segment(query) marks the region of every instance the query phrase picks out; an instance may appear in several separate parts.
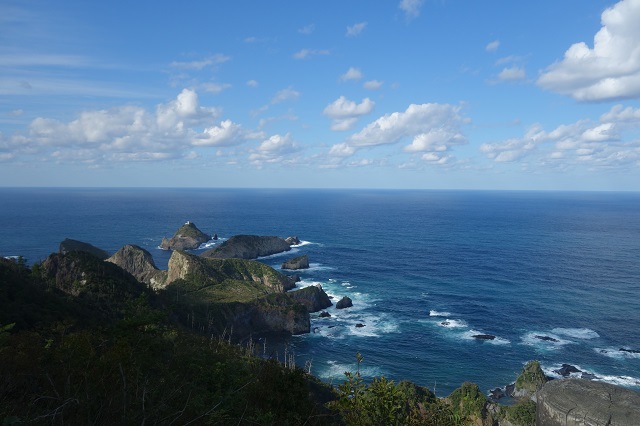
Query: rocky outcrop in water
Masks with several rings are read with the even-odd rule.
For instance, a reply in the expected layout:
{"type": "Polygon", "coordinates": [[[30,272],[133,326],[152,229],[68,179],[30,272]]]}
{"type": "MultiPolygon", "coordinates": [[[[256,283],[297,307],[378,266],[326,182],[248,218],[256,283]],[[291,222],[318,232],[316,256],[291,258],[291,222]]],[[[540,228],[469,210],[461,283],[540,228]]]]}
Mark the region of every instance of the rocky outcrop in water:
{"type": "Polygon", "coordinates": [[[353,306],[352,300],[349,297],[345,296],[343,298],[336,303],[336,309],[343,309],[348,308],[353,306]]]}
{"type": "Polygon", "coordinates": [[[285,239],[275,236],[239,235],[235,235],[228,239],[218,246],[202,253],[201,256],[208,258],[227,258],[256,259],[259,257],[267,256],[284,252],[289,251],[291,244],[285,239]]]}
{"type": "Polygon", "coordinates": [[[287,293],[291,298],[307,307],[308,312],[317,312],[333,305],[329,297],[324,291],[321,286],[317,286],[310,286],[294,291],[287,293]]]}
{"type": "Polygon", "coordinates": [[[211,236],[199,230],[193,222],[187,222],[177,230],[173,237],[169,239],[163,238],[160,246],[162,249],[181,250],[190,250],[197,249],[202,244],[210,240],[211,236]]]}
{"type": "Polygon", "coordinates": [[[102,260],[107,259],[110,255],[105,251],[88,243],[67,238],[61,242],[59,246],[59,253],[64,254],[68,253],[72,251],[80,251],[92,254],[93,255],[102,260]]]}
{"type": "Polygon", "coordinates": [[[640,425],[640,393],[624,388],[610,384],[582,379],[561,379],[547,382],[538,393],[536,415],[536,426],[598,425],[623,426],[640,425]]]}
{"type": "Polygon", "coordinates": [[[281,265],[281,269],[293,270],[306,269],[310,268],[308,255],[304,255],[297,257],[293,258],[286,261],[281,265]]]}
{"type": "Polygon", "coordinates": [[[516,380],[513,390],[510,394],[510,396],[520,398],[525,397],[532,398],[543,386],[549,379],[545,375],[538,361],[530,361],[523,367],[522,371],[516,380]]]}
{"type": "Polygon", "coordinates": [[[139,281],[146,284],[155,289],[164,287],[167,277],[167,272],[159,270],[155,265],[152,256],[147,250],[135,245],[126,245],[113,255],[105,260],[117,265],[134,276],[139,281]]]}

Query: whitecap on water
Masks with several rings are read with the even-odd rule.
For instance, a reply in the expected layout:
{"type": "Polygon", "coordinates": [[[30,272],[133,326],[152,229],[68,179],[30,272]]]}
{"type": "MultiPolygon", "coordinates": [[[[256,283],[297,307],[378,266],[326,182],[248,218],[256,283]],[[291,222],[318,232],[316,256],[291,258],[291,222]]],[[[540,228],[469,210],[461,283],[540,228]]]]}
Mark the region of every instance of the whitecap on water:
{"type": "Polygon", "coordinates": [[[568,344],[572,344],[573,342],[569,340],[563,339],[557,335],[552,333],[546,332],[533,331],[525,334],[521,339],[522,344],[535,347],[542,350],[557,350],[568,344]]]}
{"type": "MultiPolygon", "coordinates": [[[[574,365],[581,372],[571,373],[568,377],[575,378],[586,378],[590,380],[603,382],[620,386],[627,387],[640,388],[640,378],[629,376],[603,375],[597,372],[588,370],[580,366],[574,365]]],[[[557,379],[564,378],[554,370],[559,370],[562,366],[557,364],[551,367],[542,365],[542,369],[546,376],[557,379]]]]}
{"type": "Polygon", "coordinates": [[[443,317],[447,317],[452,316],[452,314],[448,312],[442,312],[434,310],[430,310],[429,312],[429,316],[443,317]]]}
{"type": "Polygon", "coordinates": [[[484,335],[489,335],[486,333],[482,332],[472,329],[461,334],[461,338],[468,340],[479,340],[490,344],[499,345],[503,345],[510,344],[509,340],[496,336],[490,335],[494,337],[493,339],[479,339],[473,336],[484,335]]]}
{"type": "MultiPolygon", "coordinates": [[[[343,364],[336,361],[327,361],[326,365],[320,366],[320,370],[317,374],[320,378],[327,379],[345,379],[345,372],[350,372],[355,373],[357,368],[357,364],[343,364]]],[[[368,378],[378,377],[384,374],[380,368],[380,367],[361,365],[359,369],[360,375],[363,377],[370,377],[368,378]]]]}
{"type": "Polygon", "coordinates": [[[599,354],[606,356],[610,358],[621,360],[622,359],[640,359],[640,350],[636,350],[625,347],[611,347],[607,348],[594,348],[594,351],[599,354]]]}
{"type": "Polygon", "coordinates": [[[592,339],[600,337],[596,331],[586,328],[555,328],[550,331],[556,334],[562,335],[568,337],[579,339],[592,339]]]}

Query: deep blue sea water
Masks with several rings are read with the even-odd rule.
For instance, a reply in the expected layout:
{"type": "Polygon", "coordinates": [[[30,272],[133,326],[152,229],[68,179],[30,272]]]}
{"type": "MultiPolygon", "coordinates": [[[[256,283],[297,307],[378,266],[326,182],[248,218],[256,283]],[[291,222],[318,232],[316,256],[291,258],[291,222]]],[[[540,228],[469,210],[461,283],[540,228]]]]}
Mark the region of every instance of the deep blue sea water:
{"type": "Polygon", "coordinates": [[[308,253],[312,268],[301,272],[301,286],[320,283],[331,296],[351,296],[355,307],[344,310],[328,309],[332,316],[326,320],[312,314],[312,334],[268,342],[272,351],[294,352],[300,366],[310,360],[312,372],[327,381],[341,382],[345,370],[355,369],[355,352],[365,356],[361,370],[367,377],[383,375],[395,380],[408,379],[446,395],[465,381],[477,382],[483,391],[512,382],[526,361],[538,358],[549,375],[563,363],[569,363],[604,380],[640,390],[640,353],[624,352],[620,348],[640,350],[640,193],[338,190],[202,189],[0,189],[0,256],[24,255],[30,263],[46,258],[65,237],[86,241],[113,253],[125,244],[138,244],[151,252],[159,268],[166,268],[170,253],[157,248],[163,236],[170,236],[188,219],[204,231],[224,238],[237,234],[297,236],[305,242],[291,252],[260,260],[277,268],[286,258],[308,253]],[[497,336],[493,341],[479,341],[471,336],[485,333],[497,336]],[[535,336],[548,336],[556,341],[539,339],[535,336]]]}

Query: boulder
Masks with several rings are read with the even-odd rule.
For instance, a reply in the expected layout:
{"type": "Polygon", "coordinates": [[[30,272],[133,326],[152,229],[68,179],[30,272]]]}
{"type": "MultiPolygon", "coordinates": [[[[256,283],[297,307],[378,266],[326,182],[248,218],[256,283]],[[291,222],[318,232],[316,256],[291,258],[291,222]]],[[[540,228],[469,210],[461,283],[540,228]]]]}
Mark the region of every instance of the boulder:
{"type": "Polygon", "coordinates": [[[301,242],[297,236],[290,236],[285,239],[285,240],[288,244],[293,245],[297,245],[301,244],[301,242]]]}
{"type": "Polygon", "coordinates": [[[251,259],[285,252],[290,250],[290,245],[285,239],[275,236],[237,235],[228,239],[218,246],[202,253],[201,256],[208,258],[230,258],[251,259]]]}
{"type": "Polygon", "coordinates": [[[477,334],[472,336],[473,338],[481,340],[493,340],[497,337],[496,336],[488,334],[477,334]]]}
{"type": "Polygon", "coordinates": [[[555,343],[559,342],[559,340],[551,337],[549,336],[539,335],[535,335],[534,337],[540,340],[553,342],[555,343]]]}
{"type": "Polygon", "coordinates": [[[365,327],[365,325],[361,323],[358,323],[354,326],[357,328],[361,328],[365,327]]]}
{"type": "Polygon", "coordinates": [[[307,307],[309,312],[317,312],[332,305],[331,301],[320,285],[316,286],[310,286],[294,291],[287,293],[291,298],[307,307]]]}
{"type": "Polygon", "coordinates": [[[105,251],[88,243],[67,238],[61,242],[59,246],[59,253],[64,254],[68,253],[72,251],[80,251],[84,252],[89,253],[97,257],[101,260],[107,259],[110,255],[105,251]]]}
{"type": "Polygon", "coordinates": [[[321,311],[323,312],[320,312],[319,317],[322,318],[326,318],[331,317],[331,314],[325,311],[321,311]]]}
{"type": "Polygon", "coordinates": [[[349,297],[345,296],[341,299],[341,300],[336,303],[336,309],[343,309],[348,308],[353,306],[352,300],[349,297]]]}
{"type": "Polygon", "coordinates": [[[117,265],[134,276],[139,281],[148,285],[155,289],[164,287],[167,277],[167,272],[159,270],[155,265],[152,256],[147,250],[135,245],[126,245],[113,255],[105,260],[117,265]]]}
{"type": "Polygon", "coordinates": [[[286,261],[281,265],[281,269],[295,270],[302,269],[309,269],[309,260],[308,255],[304,255],[297,257],[293,258],[286,261]]]}
{"type": "Polygon", "coordinates": [[[211,236],[199,230],[194,223],[189,221],[177,230],[173,237],[169,239],[163,238],[160,246],[162,249],[181,250],[190,250],[197,249],[202,244],[210,240],[211,236]]]}
{"type": "Polygon", "coordinates": [[[640,393],[611,384],[581,379],[561,379],[547,382],[538,393],[536,413],[536,426],[597,425],[623,426],[640,425],[640,393]]]}
{"type": "Polygon", "coordinates": [[[571,373],[581,373],[582,371],[575,367],[575,366],[567,364],[562,364],[562,366],[560,369],[554,370],[554,372],[564,377],[569,377],[571,373]]]}

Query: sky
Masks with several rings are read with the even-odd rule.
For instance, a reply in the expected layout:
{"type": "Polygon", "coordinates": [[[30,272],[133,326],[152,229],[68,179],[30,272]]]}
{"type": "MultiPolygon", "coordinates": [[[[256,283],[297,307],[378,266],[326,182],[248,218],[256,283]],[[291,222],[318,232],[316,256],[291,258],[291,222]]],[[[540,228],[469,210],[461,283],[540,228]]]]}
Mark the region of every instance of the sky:
{"type": "Polygon", "coordinates": [[[363,188],[640,191],[640,0],[527,0],[316,0],[152,1],[0,0],[0,186],[363,188]]]}

